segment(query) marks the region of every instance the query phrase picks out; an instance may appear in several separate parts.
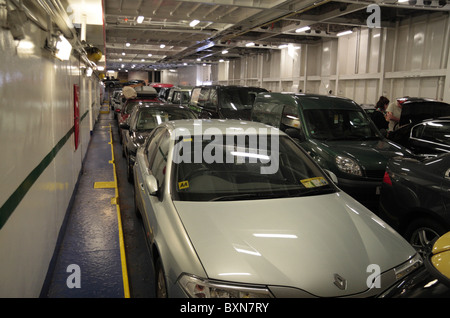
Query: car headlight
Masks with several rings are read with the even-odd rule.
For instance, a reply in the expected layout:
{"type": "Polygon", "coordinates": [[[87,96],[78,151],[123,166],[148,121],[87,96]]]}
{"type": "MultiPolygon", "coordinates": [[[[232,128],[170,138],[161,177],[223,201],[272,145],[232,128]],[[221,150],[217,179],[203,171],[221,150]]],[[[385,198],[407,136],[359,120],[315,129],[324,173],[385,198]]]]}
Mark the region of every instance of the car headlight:
{"type": "Polygon", "coordinates": [[[188,296],[194,298],[268,298],[272,296],[267,288],[257,288],[233,285],[227,283],[215,282],[205,279],[185,274],[179,278],[179,283],[188,296]]]}
{"type": "Polygon", "coordinates": [[[336,162],[338,169],[346,173],[355,175],[360,176],[362,176],[361,168],[355,160],[348,157],[342,156],[336,156],[336,162]]]}
{"type": "Polygon", "coordinates": [[[404,263],[394,268],[394,272],[397,280],[401,279],[418,268],[423,264],[423,260],[419,254],[415,254],[414,256],[404,263]]]}

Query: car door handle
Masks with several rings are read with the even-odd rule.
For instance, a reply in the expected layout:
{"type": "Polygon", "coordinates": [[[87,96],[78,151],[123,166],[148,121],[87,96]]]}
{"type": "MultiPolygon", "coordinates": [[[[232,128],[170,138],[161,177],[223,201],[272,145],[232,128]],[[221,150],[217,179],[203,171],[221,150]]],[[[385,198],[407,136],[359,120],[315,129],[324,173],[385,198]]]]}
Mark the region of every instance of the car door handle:
{"type": "Polygon", "coordinates": [[[145,191],[144,185],[145,184],[141,183],[139,184],[142,191],[145,191]]]}

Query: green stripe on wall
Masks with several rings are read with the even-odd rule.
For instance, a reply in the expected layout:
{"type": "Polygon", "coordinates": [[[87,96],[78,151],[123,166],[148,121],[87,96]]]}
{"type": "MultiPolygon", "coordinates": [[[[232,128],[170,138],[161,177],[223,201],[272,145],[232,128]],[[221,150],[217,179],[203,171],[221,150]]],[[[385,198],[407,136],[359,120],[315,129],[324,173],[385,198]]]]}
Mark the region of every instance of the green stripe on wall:
{"type": "MultiPolygon", "coordinates": [[[[25,179],[0,208],[0,229],[1,229],[17,207],[25,196],[29,190],[40,176],[50,164],[54,159],[59,151],[65,144],[69,139],[74,131],[74,127],[72,127],[66,134],[44,158],[30,173],[25,179]]],[[[89,111],[86,111],[82,116],[80,121],[84,119],[89,111]]]]}

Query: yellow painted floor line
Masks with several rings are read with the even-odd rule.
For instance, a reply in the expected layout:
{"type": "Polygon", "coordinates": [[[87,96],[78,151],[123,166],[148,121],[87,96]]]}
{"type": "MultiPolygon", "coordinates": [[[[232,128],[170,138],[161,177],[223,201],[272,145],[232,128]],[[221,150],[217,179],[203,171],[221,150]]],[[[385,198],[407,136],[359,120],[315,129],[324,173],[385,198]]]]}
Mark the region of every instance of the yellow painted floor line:
{"type": "Polygon", "coordinates": [[[113,165],[114,179],[115,197],[111,199],[112,204],[115,204],[117,212],[119,233],[120,250],[122,269],[123,280],[124,290],[124,298],[130,298],[129,283],[128,277],[126,260],[125,247],[123,236],[123,229],[121,219],[121,215],[120,211],[118,190],[116,168],[114,158],[114,151],[112,133],[112,128],[110,125],[110,140],[112,159],[110,162],[113,165]]]}
{"type": "Polygon", "coordinates": [[[96,182],[94,183],[94,187],[95,189],[110,188],[115,188],[116,186],[114,181],[110,181],[112,182],[96,182]]]}

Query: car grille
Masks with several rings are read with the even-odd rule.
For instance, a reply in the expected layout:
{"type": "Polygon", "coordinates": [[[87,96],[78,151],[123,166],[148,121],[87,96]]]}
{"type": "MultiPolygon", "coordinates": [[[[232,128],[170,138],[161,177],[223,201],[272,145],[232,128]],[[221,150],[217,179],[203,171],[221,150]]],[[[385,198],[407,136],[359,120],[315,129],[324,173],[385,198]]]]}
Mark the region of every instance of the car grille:
{"type": "Polygon", "coordinates": [[[383,170],[366,170],[365,172],[367,177],[370,178],[378,179],[382,179],[384,175],[385,171],[383,170]]]}

